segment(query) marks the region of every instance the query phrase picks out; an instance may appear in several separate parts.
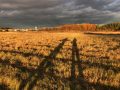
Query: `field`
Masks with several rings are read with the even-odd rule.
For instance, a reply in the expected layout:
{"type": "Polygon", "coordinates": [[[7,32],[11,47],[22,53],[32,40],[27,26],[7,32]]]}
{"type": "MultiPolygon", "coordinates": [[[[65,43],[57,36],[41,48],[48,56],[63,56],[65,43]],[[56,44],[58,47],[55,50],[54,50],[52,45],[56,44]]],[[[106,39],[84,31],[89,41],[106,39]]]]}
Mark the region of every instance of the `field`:
{"type": "Polygon", "coordinates": [[[0,32],[0,90],[120,90],[120,36],[118,35],[89,35],[81,33],[65,33],[32,32],[0,32]]]}
{"type": "Polygon", "coordinates": [[[108,31],[107,32],[103,31],[105,32],[101,31],[102,32],[98,31],[96,32],[85,32],[85,34],[89,34],[100,35],[120,35],[120,32],[118,31],[113,31],[115,32],[110,31],[112,32],[108,31]]]}

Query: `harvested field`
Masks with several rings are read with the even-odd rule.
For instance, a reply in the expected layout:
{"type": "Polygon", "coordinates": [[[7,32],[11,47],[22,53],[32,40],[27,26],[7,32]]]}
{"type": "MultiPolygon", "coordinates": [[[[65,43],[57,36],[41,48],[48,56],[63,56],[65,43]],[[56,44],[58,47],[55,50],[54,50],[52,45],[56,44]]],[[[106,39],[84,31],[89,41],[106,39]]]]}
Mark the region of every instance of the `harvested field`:
{"type": "Polygon", "coordinates": [[[101,35],[103,36],[96,35],[92,35],[81,33],[58,33],[36,32],[0,32],[0,90],[120,90],[120,36],[113,36],[101,35]]]}

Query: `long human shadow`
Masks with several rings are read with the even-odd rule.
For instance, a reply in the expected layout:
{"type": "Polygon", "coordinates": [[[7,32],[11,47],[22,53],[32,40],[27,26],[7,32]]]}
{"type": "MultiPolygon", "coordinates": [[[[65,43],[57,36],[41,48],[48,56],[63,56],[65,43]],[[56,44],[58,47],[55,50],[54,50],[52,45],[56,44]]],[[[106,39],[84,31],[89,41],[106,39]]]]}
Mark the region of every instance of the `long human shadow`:
{"type": "Polygon", "coordinates": [[[33,73],[33,74],[30,75],[27,79],[22,81],[20,85],[19,90],[23,90],[28,83],[29,83],[28,90],[32,90],[38,79],[43,79],[44,76],[46,72],[45,72],[47,68],[51,67],[53,65],[52,60],[56,58],[56,56],[62,48],[64,44],[67,40],[67,38],[63,39],[61,43],[50,53],[50,55],[43,60],[38,67],[33,73]]]}
{"type": "Polygon", "coordinates": [[[77,88],[77,86],[79,83],[81,90],[86,90],[86,86],[85,85],[86,83],[85,82],[83,73],[83,69],[81,65],[81,61],[79,57],[79,50],[77,46],[77,41],[74,37],[74,39],[72,43],[72,62],[71,71],[71,75],[70,79],[72,82],[71,87],[70,85],[71,90],[76,90],[77,88]],[[75,66],[78,65],[79,74],[78,78],[76,78],[75,71],[75,66]]]}
{"type": "MultiPolygon", "coordinates": [[[[84,78],[82,65],[80,64],[84,64],[93,67],[91,66],[96,66],[97,68],[97,63],[93,63],[93,64],[90,62],[85,63],[80,60],[79,56],[80,54],[79,55],[79,50],[77,46],[77,41],[75,38],[72,43],[73,43],[72,48],[72,62],[71,71],[71,75],[70,79],[72,82],[71,87],[70,85],[71,90],[92,90],[94,88],[96,90],[119,90],[120,88],[120,87],[116,88],[118,87],[109,86],[99,83],[91,83],[85,80],[84,78]],[[78,65],[79,73],[79,75],[77,79],[75,76],[75,66],[78,65]],[[76,88],[78,84],[80,84],[80,88],[76,88]],[[76,82],[77,81],[79,82],[76,82]]],[[[101,64],[103,68],[106,68],[106,66],[104,66],[101,64]]]]}

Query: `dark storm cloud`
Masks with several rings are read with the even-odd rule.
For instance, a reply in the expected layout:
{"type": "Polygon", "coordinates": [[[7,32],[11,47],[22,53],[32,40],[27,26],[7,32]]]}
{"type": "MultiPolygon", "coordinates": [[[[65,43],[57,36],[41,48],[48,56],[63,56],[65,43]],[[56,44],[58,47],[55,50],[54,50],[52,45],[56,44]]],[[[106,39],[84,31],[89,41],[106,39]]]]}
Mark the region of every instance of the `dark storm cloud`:
{"type": "Polygon", "coordinates": [[[7,26],[7,25],[10,26],[33,26],[37,25],[40,26],[47,25],[45,26],[57,25],[67,23],[104,23],[108,23],[114,21],[119,21],[120,15],[120,0],[0,0],[0,25],[7,26]]]}
{"type": "Polygon", "coordinates": [[[75,4],[76,2],[76,5],[84,4],[83,5],[97,9],[103,9],[105,5],[107,5],[113,2],[113,0],[76,0],[75,4]]]}

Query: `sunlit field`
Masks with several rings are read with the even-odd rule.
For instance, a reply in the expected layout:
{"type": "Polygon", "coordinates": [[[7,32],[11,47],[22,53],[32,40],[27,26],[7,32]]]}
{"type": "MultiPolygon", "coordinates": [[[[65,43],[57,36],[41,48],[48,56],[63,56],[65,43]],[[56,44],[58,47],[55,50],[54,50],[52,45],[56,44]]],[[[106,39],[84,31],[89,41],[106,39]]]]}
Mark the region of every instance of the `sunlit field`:
{"type": "Polygon", "coordinates": [[[81,33],[58,33],[38,32],[0,32],[0,90],[120,90],[120,36],[118,35],[89,35],[81,33]]]}

